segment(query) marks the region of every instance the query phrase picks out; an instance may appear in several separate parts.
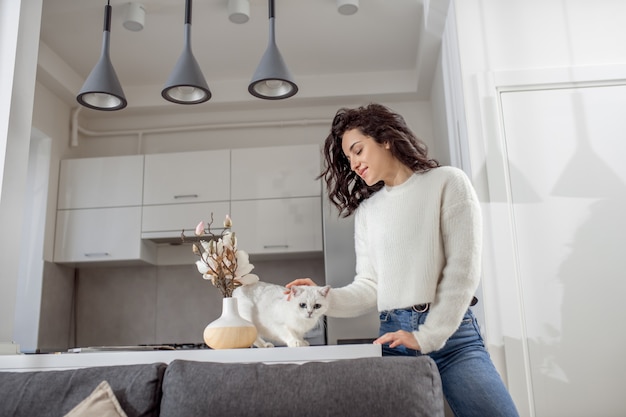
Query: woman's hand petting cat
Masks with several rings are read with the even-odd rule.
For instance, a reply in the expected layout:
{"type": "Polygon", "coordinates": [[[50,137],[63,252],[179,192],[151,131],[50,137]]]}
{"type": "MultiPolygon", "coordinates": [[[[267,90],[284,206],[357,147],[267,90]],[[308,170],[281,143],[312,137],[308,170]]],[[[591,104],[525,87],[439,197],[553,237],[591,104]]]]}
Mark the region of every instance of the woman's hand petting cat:
{"type": "Polygon", "coordinates": [[[387,333],[381,336],[372,343],[377,344],[388,344],[390,348],[394,348],[398,346],[402,345],[410,349],[417,350],[421,350],[420,346],[414,335],[410,332],[402,330],[398,330],[398,331],[387,333]]]}
{"type": "Polygon", "coordinates": [[[317,286],[317,285],[312,279],[308,278],[300,278],[292,281],[285,285],[285,287],[289,289],[293,286],[317,286]]]}

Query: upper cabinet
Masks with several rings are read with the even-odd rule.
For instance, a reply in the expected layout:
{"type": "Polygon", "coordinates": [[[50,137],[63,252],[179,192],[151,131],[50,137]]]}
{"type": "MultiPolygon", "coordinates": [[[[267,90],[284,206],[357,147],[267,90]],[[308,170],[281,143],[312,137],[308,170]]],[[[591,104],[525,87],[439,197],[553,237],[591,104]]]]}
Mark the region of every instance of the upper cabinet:
{"type": "Polygon", "coordinates": [[[57,210],[57,217],[55,242],[54,261],[61,263],[99,263],[103,262],[144,263],[153,264],[156,260],[156,248],[152,242],[141,240],[140,235],[141,213],[141,206],[134,207],[123,207],[69,210],[57,210]]]}
{"type": "Polygon", "coordinates": [[[74,263],[79,262],[135,261],[156,263],[156,243],[180,243],[181,230],[191,235],[200,220],[209,221],[213,214],[214,230],[219,231],[225,216],[230,213],[243,249],[252,254],[280,254],[300,252],[318,252],[322,251],[321,182],[317,178],[320,172],[320,149],[318,145],[287,146],[97,158],[62,160],[55,243],[54,262],[74,263]]]}
{"type": "Polygon", "coordinates": [[[142,205],[143,171],[144,155],[133,155],[129,156],[109,157],[74,159],[61,160],[58,201],[57,209],[103,208],[108,207],[137,206],[142,205]]]}
{"type": "Polygon", "coordinates": [[[311,197],[233,201],[231,211],[239,247],[250,254],[273,254],[307,252],[319,252],[323,251],[322,234],[322,218],[321,197],[311,197]]]}
{"type": "Polygon", "coordinates": [[[250,254],[278,254],[302,252],[322,252],[321,193],[321,184],[317,177],[320,172],[320,149],[318,145],[295,145],[274,147],[233,149],[231,156],[231,213],[240,246],[250,254]]]}
{"type": "Polygon", "coordinates": [[[230,150],[219,150],[215,151],[203,151],[145,155],[143,205],[177,204],[194,203],[214,201],[230,201],[230,150]]]}
{"type": "Polygon", "coordinates": [[[316,179],[320,172],[320,145],[296,145],[289,146],[236,149],[231,150],[231,200],[238,200],[317,196],[321,194],[321,183],[316,179]]]}
{"type": "Polygon", "coordinates": [[[143,242],[140,234],[144,155],[127,156],[61,160],[54,255],[54,261],[62,263],[98,263],[102,262],[147,263],[155,263],[156,248],[152,242],[143,242]]]}
{"type": "Polygon", "coordinates": [[[222,228],[223,221],[226,215],[230,213],[230,202],[209,202],[207,203],[200,203],[178,204],[146,206],[143,207],[141,224],[141,235],[143,239],[149,239],[157,241],[164,240],[171,242],[180,242],[180,235],[184,229],[186,236],[193,236],[196,225],[201,221],[209,222],[212,213],[213,215],[213,229],[217,230],[222,228]]]}
{"type": "Polygon", "coordinates": [[[182,230],[193,231],[200,220],[208,221],[212,212],[219,225],[230,210],[230,150],[216,150],[214,151],[203,151],[145,155],[143,210],[141,232],[142,238],[158,241],[164,239],[178,241],[182,230]]]}

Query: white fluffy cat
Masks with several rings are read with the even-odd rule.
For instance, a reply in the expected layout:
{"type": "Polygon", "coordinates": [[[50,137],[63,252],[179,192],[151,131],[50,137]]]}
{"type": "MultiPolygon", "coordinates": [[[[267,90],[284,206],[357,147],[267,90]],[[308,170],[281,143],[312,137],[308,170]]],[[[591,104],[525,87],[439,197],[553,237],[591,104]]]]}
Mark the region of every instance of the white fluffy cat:
{"type": "Polygon", "coordinates": [[[308,346],[309,344],[304,338],[305,334],[315,326],[328,309],[328,303],[327,296],[330,286],[319,287],[315,286],[293,286],[289,294],[285,294],[286,288],[282,286],[260,281],[254,284],[238,287],[232,295],[238,299],[238,307],[241,316],[250,321],[257,327],[258,336],[253,345],[260,347],[273,347],[274,343],[269,342],[284,343],[289,347],[308,346]]]}

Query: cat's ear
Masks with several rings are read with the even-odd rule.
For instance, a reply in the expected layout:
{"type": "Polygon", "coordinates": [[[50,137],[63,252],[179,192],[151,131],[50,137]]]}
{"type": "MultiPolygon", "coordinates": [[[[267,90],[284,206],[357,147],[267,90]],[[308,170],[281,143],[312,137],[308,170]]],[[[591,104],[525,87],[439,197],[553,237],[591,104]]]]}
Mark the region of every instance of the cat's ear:
{"type": "Polygon", "coordinates": [[[291,289],[291,295],[295,297],[299,295],[303,290],[297,286],[293,286],[289,289],[291,289]]]}
{"type": "Polygon", "coordinates": [[[326,297],[327,296],[329,291],[331,287],[328,284],[327,286],[321,287],[320,286],[319,292],[322,296],[326,297]]]}

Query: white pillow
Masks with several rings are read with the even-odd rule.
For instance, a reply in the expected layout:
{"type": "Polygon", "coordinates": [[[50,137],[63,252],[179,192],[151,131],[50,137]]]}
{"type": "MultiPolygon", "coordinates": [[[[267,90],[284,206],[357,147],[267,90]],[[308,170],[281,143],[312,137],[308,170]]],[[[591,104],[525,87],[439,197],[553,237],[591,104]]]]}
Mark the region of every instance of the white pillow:
{"type": "Polygon", "coordinates": [[[68,413],[63,417],[128,417],[121,407],[112,389],[107,381],[102,381],[87,398],[82,401],[68,413]]]}

